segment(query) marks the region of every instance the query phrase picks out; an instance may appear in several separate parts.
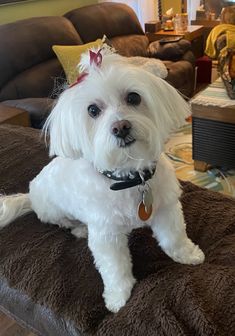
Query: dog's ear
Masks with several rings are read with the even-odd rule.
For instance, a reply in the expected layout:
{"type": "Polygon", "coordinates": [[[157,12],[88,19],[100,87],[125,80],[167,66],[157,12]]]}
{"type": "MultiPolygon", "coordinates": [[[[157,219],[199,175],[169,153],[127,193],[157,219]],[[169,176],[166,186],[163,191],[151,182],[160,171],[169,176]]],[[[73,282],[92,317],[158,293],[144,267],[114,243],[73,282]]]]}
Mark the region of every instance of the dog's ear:
{"type": "Polygon", "coordinates": [[[73,106],[72,101],[73,101],[74,89],[67,89],[62,93],[53,109],[48,118],[44,126],[43,130],[45,134],[49,134],[50,139],[49,152],[50,157],[55,155],[63,157],[76,159],[80,157],[81,155],[78,133],[78,126],[76,127],[74,126],[78,124],[78,120],[73,120],[77,117],[77,113],[72,113],[73,106]]]}
{"type": "Polygon", "coordinates": [[[191,114],[191,110],[190,106],[184,99],[180,93],[163,79],[151,76],[152,78],[151,82],[151,87],[148,92],[152,106],[151,108],[154,112],[156,124],[158,125],[161,132],[163,141],[165,141],[169,136],[169,134],[185,124],[187,119],[191,114]]]}
{"type": "Polygon", "coordinates": [[[166,101],[167,113],[169,120],[169,125],[171,125],[171,131],[174,131],[185,124],[186,123],[186,119],[191,115],[191,108],[190,104],[186,101],[181,93],[172,86],[169,84],[164,80],[163,81],[165,88],[162,93],[163,95],[164,100],[166,101]]]}

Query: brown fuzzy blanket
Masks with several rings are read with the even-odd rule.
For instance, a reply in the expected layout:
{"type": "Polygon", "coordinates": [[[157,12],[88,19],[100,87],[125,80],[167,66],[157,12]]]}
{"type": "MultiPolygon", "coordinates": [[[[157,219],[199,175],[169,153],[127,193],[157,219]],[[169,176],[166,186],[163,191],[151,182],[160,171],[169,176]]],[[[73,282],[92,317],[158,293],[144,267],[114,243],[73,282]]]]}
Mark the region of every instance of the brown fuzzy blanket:
{"type": "MultiPolygon", "coordinates": [[[[85,239],[77,239],[67,230],[63,230],[55,226],[40,223],[34,214],[19,219],[7,227],[0,231],[0,275],[6,279],[9,285],[25,293],[36,302],[48,307],[65,320],[73,321],[82,335],[117,336],[146,336],[151,335],[166,336],[193,335],[210,336],[214,335],[223,336],[234,335],[235,331],[235,201],[220,194],[202,189],[190,183],[182,183],[183,190],[182,201],[189,237],[201,247],[206,256],[205,264],[197,266],[187,266],[175,263],[160,250],[149,229],[140,229],[133,231],[129,238],[129,244],[133,260],[133,272],[137,280],[129,302],[116,314],[110,313],[105,307],[102,296],[103,286],[101,278],[93,263],[93,259],[85,239]]],[[[26,192],[29,182],[48,161],[47,155],[34,130],[0,126],[0,193],[26,192]]]]}

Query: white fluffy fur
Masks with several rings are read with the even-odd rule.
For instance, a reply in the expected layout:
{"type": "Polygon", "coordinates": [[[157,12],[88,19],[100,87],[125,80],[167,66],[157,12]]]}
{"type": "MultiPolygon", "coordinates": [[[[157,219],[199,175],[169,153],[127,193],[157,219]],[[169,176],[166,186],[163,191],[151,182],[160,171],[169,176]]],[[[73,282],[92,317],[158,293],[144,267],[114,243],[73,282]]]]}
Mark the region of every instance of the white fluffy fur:
{"type": "Polygon", "coordinates": [[[29,194],[14,196],[1,196],[0,201],[0,227],[3,227],[20,215],[33,210],[41,221],[57,224],[72,228],[72,233],[78,237],[83,237],[86,233],[86,228],[77,225],[75,220],[80,220],[88,226],[88,243],[94,257],[96,266],[102,277],[104,284],[104,299],[108,309],[115,313],[124,305],[130,296],[135,280],[132,274],[132,264],[127,242],[127,235],[135,227],[151,226],[154,236],[165,253],[177,262],[196,265],[204,261],[204,254],[186,235],[185,224],[179,198],[181,191],[173,169],[163,153],[163,146],[171,131],[182,125],[189,112],[189,107],[173,87],[151,73],[145,68],[129,64],[127,60],[117,55],[105,55],[100,68],[86,65],[90,62],[83,58],[83,67],[90,73],[83,82],[64,91],[46,123],[46,128],[50,134],[50,155],[57,155],[30,184],[29,194]],[[141,197],[137,187],[119,191],[113,191],[108,188],[113,182],[99,173],[99,169],[117,169],[121,173],[134,169],[140,170],[145,167],[150,167],[153,160],[157,160],[157,170],[152,179],[148,182],[154,195],[153,214],[146,223],[138,219],[137,210],[141,197]],[[118,147],[116,137],[110,132],[112,123],[124,119],[132,123],[131,135],[137,140],[131,146],[123,148],[118,147]],[[129,92],[137,92],[142,98],[140,105],[132,106],[127,104],[125,98],[129,92]],[[95,119],[89,116],[87,110],[88,106],[95,103],[101,108],[101,115],[95,119]]]}
{"type": "MultiPolygon", "coordinates": [[[[105,45],[102,51],[102,53],[106,58],[106,64],[114,65],[114,63],[118,63],[119,67],[121,66],[121,63],[126,63],[134,65],[147,71],[158,77],[162,78],[166,78],[168,74],[168,71],[165,65],[161,60],[153,58],[148,58],[139,56],[129,57],[124,57],[120,58],[120,56],[114,52],[113,53],[113,49],[105,45]]],[[[78,65],[79,70],[82,72],[90,69],[90,61],[85,52],[82,56],[82,59],[81,64],[78,65]]]]}

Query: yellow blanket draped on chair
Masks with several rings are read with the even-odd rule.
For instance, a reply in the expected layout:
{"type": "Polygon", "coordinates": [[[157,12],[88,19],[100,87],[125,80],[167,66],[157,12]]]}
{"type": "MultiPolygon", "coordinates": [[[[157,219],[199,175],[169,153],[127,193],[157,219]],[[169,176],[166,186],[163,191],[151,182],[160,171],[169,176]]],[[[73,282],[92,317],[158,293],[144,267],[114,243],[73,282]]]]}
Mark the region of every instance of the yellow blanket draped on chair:
{"type": "MultiPolygon", "coordinates": [[[[235,25],[229,24],[220,24],[212,29],[207,39],[206,43],[205,54],[206,54],[211,58],[215,58],[216,56],[216,51],[215,44],[218,37],[222,34],[229,32],[231,32],[235,34],[235,25]]],[[[227,40],[227,44],[226,48],[228,46],[228,42],[227,40]]]]}

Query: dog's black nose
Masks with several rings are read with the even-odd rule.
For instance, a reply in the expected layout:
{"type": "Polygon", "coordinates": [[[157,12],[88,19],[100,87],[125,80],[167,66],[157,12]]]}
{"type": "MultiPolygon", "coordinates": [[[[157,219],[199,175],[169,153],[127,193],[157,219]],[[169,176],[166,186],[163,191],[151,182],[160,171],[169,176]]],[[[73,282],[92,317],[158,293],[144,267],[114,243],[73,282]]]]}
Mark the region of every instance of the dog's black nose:
{"type": "Polygon", "coordinates": [[[132,127],[131,123],[127,120],[120,120],[122,121],[117,121],[112,124],[111,130],[112,134],[119,138],[123,138],[124,139],[130,132],[131,127],[132,127]]]}

